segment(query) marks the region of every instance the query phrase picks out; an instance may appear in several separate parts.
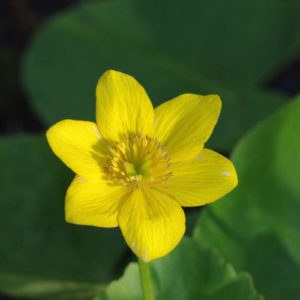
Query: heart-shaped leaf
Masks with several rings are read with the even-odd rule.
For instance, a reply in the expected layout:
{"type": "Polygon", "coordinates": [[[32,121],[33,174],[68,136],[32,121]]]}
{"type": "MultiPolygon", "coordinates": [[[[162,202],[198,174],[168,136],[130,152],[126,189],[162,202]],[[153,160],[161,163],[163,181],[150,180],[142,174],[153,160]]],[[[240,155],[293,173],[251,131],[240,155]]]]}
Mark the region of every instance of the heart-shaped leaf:
{"type": "MultiPolygon", "coordinates": [[[[27,53],[24,66],[24,81],[34,108],[48,125],[66,118],[86,120],[94,120],[95,94],[96,83],[102,73],[108,69],[115,69],[132,75],[145,86],[155,106],[182,93],[219,94],[224,104],[220,121],[211,144],[215,148],[226,151],[230,150],[239,137],[250,127],[282,104],[285,97],[264,90],[257,86],[253,86],[248,77],[254,74],[258,76],[269,67],[274,56],[280,60],[290,56],[295,49],[297,43],[295,25],[296,19],[289,19],[290,25],[286,24],[287,12],[294,11],[288,3],[284,4],[284,10],[277,2],[272,4],[265,0],[259,0],[265,4],[253,6],[250,13],[259,15],[258,26],[262,27],[258,40],[250,41],[248,36],[256,33],[251,31],[255,17],[244,18],[248,10],[241,8],[241,3],[235,11],[237,20],[231,22],[226,36],[221,29],[225,29],[219,22],[222,7],[228,3],[221,4],[217,15],[212,14],[215,6],[219,6],[216,1],[188,1],[199,7],[192,14],[199,13],[199,18],[190,18],[182,1],[172,3],[170,10],[166,10],[166,19],[172,23],[160,21],[162,37],[158,32],[156,24],[157,14],[151,9],[147,10],[149,15],[144,17],[145,11],[138,8],[140,4],[130,0],[123,1],[104,1],[85,4],[68,11],[49,21],[34,39],[27,53]],[[170,28],[178,28],[177,22],[183,26],[177,39],[164,38],[169,34],[170,28]],[[204,4],[210,12],[203,20],[199,10],[204,4]],[[231,51],[232,41],[228,38],[234,28],[235,48],[231,51]],[[217,43],[212,46],[212,41],[223,39],[225,50],[217,43]],[[269,26],[263,27],[263,12],[267,14],[266,22],[269,26]],[[177,18],[175,9],[183,13],[184,18],[177,18]],[[277,43],[281,45],[285,41],[289,47],[273,47],[277,43]],[[268,58],[264,64],[258,57],[264,57],[268,58]],[[271,33],[272,43],[265,39],[271,33]],[[278,31],[273,28],[279,28],[283,32],[278,36],[278,31]],[[215,39],[216,25],[219,29],[215,39]],[[286,35],[286,25],[290,33],[286,35]],[[254,53],[253,60],[248,57],[254,53]],[[194,42],[188,44],[187,39],[194,42]],[[238,46],[243,47],[238,52],[238,46]],[[258,51],[264,51],[264,56],[258,51]],[[243,40],[237,39],[244,36],[243,40]],[[215,22],[215,26],[210,25],[215,22]]],[[[232,16],[224,12],[224,22],[232,16]]],[[[160,2],[159,9],[165,5],[160,2]]],[[[230,5],[234,8],[234,4],[230,1],[230,5]]],[[[174,37],[174,32],[169,35],[174,37]]]]}
{"type": "MultiPolygon", "coordinates": [[[[250,275],[245,273],[236,273],[232,266],[224,262],[221,256],[215,250],[201,246],[199,243],[191,239],[185,238],[175,250],[165,257],[157,260],[150,263],[155,299],[159,300],[170,299],[175,300],[179,299],[190,300],[198,299],[205,300],[262,300],[263,298],[254,289],[250,275]]],[[[139,300],[143,299],[140,284],[139,272],[137,264],[132,263],[126,270],[124,276],[119,280],[114,282],[109,285],[106,292],[94,300],[139,300]]]]}

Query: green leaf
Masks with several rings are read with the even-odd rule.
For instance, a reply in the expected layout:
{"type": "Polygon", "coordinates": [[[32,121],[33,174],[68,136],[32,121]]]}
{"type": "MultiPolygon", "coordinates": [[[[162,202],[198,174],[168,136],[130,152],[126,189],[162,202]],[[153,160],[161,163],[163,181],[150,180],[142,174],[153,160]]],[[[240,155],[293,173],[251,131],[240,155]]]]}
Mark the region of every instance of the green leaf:
{"type": "Polygon", "coordinates": [[[44,136],[36,136],[20,136],[0,139],[0,163],[1,167],[0,180],[1,199],[0,210],[0,258],[0,290],[9,294],[17,296],[25,296],[29,298],[48,299],[52,295],[57,295],[51,299],[86,299],[87,294],[94,296],[104,289],[104,283],[114,278],[119,270],[120,263],[127,248],[118,228],[114,229],[104,229],[72,225],[64,222],[64,195],[73,175],[51,152],[44,136]]]}
{"type": "Polygon", "coordinates": [[[226,83],[230,86],[239,84],[244,85],[260,82],[267,79],[292,57],[297,58],[300,45],[300,22],[299,17],[300,5],[299,1],[267,0],[253,0],[249,1],[229,0],[225,1],[213,0],[208,1],[202,0],[179,0],[175,1],[169,0],[136,0],[143,17],[151,26],[160,38],[162,51],[171,51],[172,55],[185,64],[193,66],[206,76],[221,83],[226,83]]]}
{"type": "Polygon", "coordinates": [[[204,211],[193,235],[203,242],[215,247],[224,255],[225,259],[231,262],[237,270],[246,270],[252,274],[257,288],[269,299],[279,300],[284,299],[288,300],[297,299],[300,293],[299,283],[300,279],[300,187],[299,183],[300,155],[299,149],[300,141],[300,97],[273,116],[254,129],[240,142],[233,155],[232,159],[236,167],[239,179],[239,185],[235,190],[223,199],[211,205],[204,211]]]}
{"type": "MultiPolygon", "coordinates": [[[[224,262],[221,256],[215,250],[204,247],[199,243],[192,239],[184,238],[176,249],[165,257],[154,261],[150,263],[155,299],[175,299],[187,299],[216,300],[263,300],[262,296],[258,295],[254,289],[250,275],[246,273],[236,273],[232,266],[224,262]]],[[[104,294],[98,297],[97,300],[140,300],[142,297],[138,267],[136,263],[131,263],[122,278],[111,283],[104,294]]]]}
{"type": "MultiPolygon", "coordinates": [[[[115,69],[132,75],[143,84],[155,106],[182,93],[219,94],[223,101],[223,110],[219,124],[210,145],[221,150],[229,150],[237,140],[245,131],[281,105],[285,97],[251,85],[246,76],[239,73],[237,77],[231,76],[231,70],[235,65],[229,64],[225,54],[217,46],[218,54],[209,54],[213,32],[208,25],[200,30],[207,32],[204,39],[205,47],[187,43],[174,46],[178,40],[162,39],[153,26],[157,17],[151,10],[147,19],[138,9],[134,1],[126,0],[122,1],[108,1],[83,4],[49,21],[35,37],[26,56],[23,73],[24,81],[34,108],[48,125],[67,118],[86,120],[94,120],[95,110],[95,88],[100,75],[108,69],[115,69]],[[224,68],[224,64],[228,64],[230,84],[218,76],[224,68]],[[198,60],[205,60],[215,76],[210,76],[198,60]],[[185,50],[184,55],[177,55],[177,49],[185,50]],[[152,23],[146,20],[153,17],[152,23]]],[[[290,47],[294,48],[294,41],[287,47],[280,47],[285,57],[291,53],[290,47]]],[[[284,32],[286,16],[283,8],[284,18],[278,17],[278,25],[284,32]]],[[[177,28],[174,19],[172,24],[162,24],[162,33],[173,26],[177,28]]],[[[248,66],[241,66],[233,54],[234,61],[240,71],[248,70],[248,66]]],[[[191,19],[187,14],[180,22],[189,24],[191,19]]],[[[294,37],[294,26],[290,25],[290,34],[285,34],[286,39],[290,35],[294,37]]],[[[196,38],[187,31],[185,36],[196,38]]],[[[247,23],[247,18],[240,20],[247,23]]],[[[208,1],[197,1],[203,4],[208,1]]],[[[177,15],[173,12],[172,19],[177,15]]],[[[206,17],[207,22],[211,19],[206,17]]],[[[244,60],[249,61],[247,56],[244,60]]]]}

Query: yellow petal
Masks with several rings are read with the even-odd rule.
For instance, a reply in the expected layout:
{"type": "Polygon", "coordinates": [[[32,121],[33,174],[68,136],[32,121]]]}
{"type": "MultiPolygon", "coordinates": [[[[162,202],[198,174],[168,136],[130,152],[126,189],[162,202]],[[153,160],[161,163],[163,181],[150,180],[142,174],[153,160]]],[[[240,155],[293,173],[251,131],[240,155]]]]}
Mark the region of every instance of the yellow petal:
{"type": "Polygon", "coordinates": [[[164,192],[170,193],[174,196],[181,206],[198,206],[213,202],[231,191],[237,184],[237,175],[232,162],[223,156],[209,149],[203,149],[199,156],[195,160],[173,164],[173,176],[167,183],[167,187],[164,192]]]}
{"type": "Polygon", "coordinates": [[[79,176],[76,176],[67,191],[65,202],[65,218],[67,222],[76,224],[97,226],[98,227],[114,227],[118,226],[117,217],[120,203],[125,196],[127,191],[124,187],[109,185],[109,183],[104,180],[100,181],[85,180],[80,178],[79,176]]]}
{"type": "Polygon", "coordinates": [[[98,129],[95,123],[85,121],[63,120],[49,128],[46,135],[50,146],[55,154],[70,168],[77,174],[86,179],[91,178],[102,178],[102,168],[105,159],[103,155],[106,148],[104,143],[101,139],[98,129]]]}
{"type": "Polygon", "coordinates": [[[120,137],[135,134],[152,135],[154,126],[154,113],[152,104],[145,90],[132,76],[119,72],[110,70],[110,71],[105,72],[99,80],[96,91],[97,102],[96,103],[96,116],[97,124],[102,136],[107,139],[116,141],[120,140],[120,137]]]}
{"type": "Polygon", "coordinates": [[[221,103],[219,96],[213,95],[204,96],[192,94],[183,94],[159,106],[155,110],[155,116],[156,120],[155,131],[155,135],[168,152],[169,156],[173,162],[190,159],[196,156],[202,149],[204,144],[210,136],[217,121],[220,113],[221,103]]]}
{"type": "Polygon", "coordinates": [[[153,189],[146,189],[144,190],[138,189],[126,200],[121,208],[118,218],[121,231],[128,245],[135,254],[141,259],[147,262],[165,255],[169,253],[180,241],[185,231],[185,216],[183,211],[177,202],[165,195],[153,189]]]}

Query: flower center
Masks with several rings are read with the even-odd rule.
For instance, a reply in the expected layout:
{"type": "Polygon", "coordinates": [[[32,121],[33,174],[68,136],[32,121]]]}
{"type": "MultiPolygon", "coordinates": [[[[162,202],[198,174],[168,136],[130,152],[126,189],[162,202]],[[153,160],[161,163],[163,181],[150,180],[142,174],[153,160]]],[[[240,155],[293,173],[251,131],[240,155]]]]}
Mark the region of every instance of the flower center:
{"type": "Polygon", "coordinates": [[[118,183],[132,187],[137,187],[162,183],[168,180],[173,174],[169,171],[171,164],[166,151],[157,139],[153,139],[147,136],[145,137],[138,135],[137,136],[125,138],[123,142],[114,144],[109,146],[109,158],[105,167],[104,170],[107,175],[108,179],[118,183]]]}

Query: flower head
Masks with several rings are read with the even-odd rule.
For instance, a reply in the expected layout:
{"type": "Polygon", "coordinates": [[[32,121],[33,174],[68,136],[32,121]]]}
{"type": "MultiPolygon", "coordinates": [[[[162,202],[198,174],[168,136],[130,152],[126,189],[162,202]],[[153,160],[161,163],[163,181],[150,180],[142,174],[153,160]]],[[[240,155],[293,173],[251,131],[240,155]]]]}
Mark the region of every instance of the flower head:
{"type": "Polygon", "coordinates": [[[204,144],[210,136],[219,116],[222,103],[217,95],[202,96],[193,94],[183,94],[159,106],[154,110],[145,90],[133,77],[116,71],[107,71],[99,80],[96,92],[96,123],[86,121],[64,120],[53,125],[47,132],[47,139],[54,153],[70,168],[77,174],[67,191],[65,202],[65,220],[70,223],[103,227],[114,227],[119,226],[128,245],[137,256],[147,262],[167,254],[179,243],[185,231],[185,217],[182,206],[200,206],[214,201],[231,191],[237,184],[237,177],[234,166],[228,159],[213,151],[204,148],[204,144]]]}

